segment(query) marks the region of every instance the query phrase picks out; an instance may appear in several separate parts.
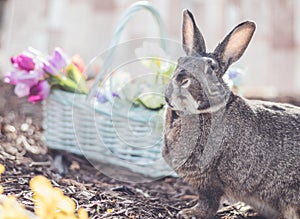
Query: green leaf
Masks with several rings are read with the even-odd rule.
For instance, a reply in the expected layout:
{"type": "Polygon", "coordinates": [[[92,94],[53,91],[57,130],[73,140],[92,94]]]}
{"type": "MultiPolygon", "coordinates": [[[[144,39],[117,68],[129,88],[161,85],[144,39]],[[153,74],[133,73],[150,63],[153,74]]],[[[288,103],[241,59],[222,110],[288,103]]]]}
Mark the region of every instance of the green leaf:
{"type": "Polygon", "coordinates": [[[67,76],[72,80],[75,82],[79,83],[83,78],[82,74],[77,67],[73,64],[69,64],[66,69],[67,73],[67,76]]]}
{"type": "Polygon", "coordinates": [[[80,86],[80,83],[77,83],[71,79],[65,76],[60,76],[62,77],[56,77],[55,80],[56,83],[54,84],[58,84],[63,90],[71,92],[82,93],[84,94],[88,92],[88,89],[85,87],[80,86]]]}
{"type": "Polygon", "coordinates": [[[73,88],[74,84],[68,80],[74,81],[73,82],[77,85],[74,88],[75,88],[75,92],[82,93],[86,93],[88,92],[88,88],[87,88],[85,79],[84,77],[78,68],[73,64],[69,64],[66,69],[67,74],[67,78],[66,78],[64,83],[65,83],[67,87],[71,86],[73,88]]]}
{"type": "Polygon", "coordinates": [[[141,104],[145,107],[149,109],[154,110],[160,109],[164,106],[165,102],[164,97],[163,95],[154,94],[150,94],[148,95],[144,95],[136,99],[136,102],[141,104]]]}

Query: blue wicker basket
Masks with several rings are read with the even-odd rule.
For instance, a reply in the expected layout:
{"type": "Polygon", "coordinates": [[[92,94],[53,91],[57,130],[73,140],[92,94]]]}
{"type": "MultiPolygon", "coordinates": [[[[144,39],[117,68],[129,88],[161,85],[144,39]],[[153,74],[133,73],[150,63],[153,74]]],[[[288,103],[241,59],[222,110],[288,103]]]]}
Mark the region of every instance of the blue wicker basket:
{"type": "Polygon", "coordinates": [[[118,98],[108,97],[109,101],[105,103],[101,104],[95,101],[95,94],[98,90],[100,81],[109,70],[121,33],[129,19],[138,11],[142,10],[146,10],[151,12],[158,24],[161,35],[161,40],[162,47],[164,46],[165,32],[159,13],[147,2],[138,2],[129,7],[121,19],[110,45],[109,50],[100,72],[97,76],[93,85],[88,95],[79,94],[66,92],[61,90],[53,90],[48,99],[44,103],[44,129],[45,143],[51,148],[60,149],[79,154],[83,154],[87,159],[115,165],[127,168],[134,172],[142,174],[146,176],[155,178],[173,174],[173,172],[164,161],[161,155],[162,141],[162,131],[163,118],[159,115],[157,111],[147,109],[141,106],[132,106],[118,98]]]}

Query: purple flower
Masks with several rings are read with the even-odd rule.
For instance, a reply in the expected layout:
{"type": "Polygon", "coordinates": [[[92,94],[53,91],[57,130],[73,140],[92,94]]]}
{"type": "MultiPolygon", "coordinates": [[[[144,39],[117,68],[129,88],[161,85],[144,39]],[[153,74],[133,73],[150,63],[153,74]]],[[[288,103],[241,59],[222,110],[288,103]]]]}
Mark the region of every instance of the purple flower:
{"type": "Polygon", "coordinates": [[[47,98],[50,92],[50,87],[49,83],[45,80],[41,81],[40,80],[37,84],[30,88],[30,92],[29,94],[28,101],[34,103],[38,102],[47,98]]]}
{"type": "Polygon", "coordinates": [[[118,93],[116,92],[112,92],[112,96],[115,97],[119,97],[118,93]]]}
{"type": "Polygon", "coordinates": [[[38,77],[40,80],[44,78],[45,78],[45,72],[43,68],[43,66],[41,63],[34,71],[36,72],[38,77]]]}
{"type": "Polygon", "coordinates": [[[27,85],[30,87],[34,85],[38,82],[41,77],[41,72],[36,71],[32,71],[28,72],[24,70],[17,70],[15,71],[7,72],[5,75],[4,81],[11,84],[16,85],[20,83],[22,83],[27,85]]]}
{"type": "Polygon", "coordinates": [[[15,94],[19,97],[23,97],[29,95],[31,87],[32,87],[37,84],[40,79],[44,77],[44,73],[42,69],[38,67],[35,71],[36,66],[32,58],[25,54],[21,54],[19,55],[11,58],[11,61],[15,69],[11,71],[6,73],[4,79],[5,82],[14,85],[16,85],[14,90],[15,94]]]}
{"type": "MultiPolygon", "coordinates": [[[[96,97],[98,101],[98,102],[102,103],[106,103],[108,100],[104,93],[101,91],[99,91],[96,96],[96,97]]],[[[118,98],[119,96],[117,92],[112,92],[112,97],[114,98],[118,98]]]]}
{"type": "Polygon", "coordinates": [[[41,77],[40,72],[36,71],[30,71],[30,72],[23,70],[14,70],[16,71],[7,72],[5,75],[4,81],[11,84],[16,85],[14,90],[15,94],[19,97],[23,97],[28,95],[29,93],[30,88],[38,83],[38,82],[41,77]]]}
{"type": "Polygon", "coordinates": [[[32,58],[24,54],[21,54],[15,57],[11,57],[11,63],[17,68],[21,70],[30,71],[34,69],[35,68],[35,64],[32,58]]]}
{"type": "Polygon", "coordinates": [[[102,103],[106,103],[108,100],[106,96],[104,95],[106,94],[102,94],[104,93],[100,91],[100,92],[97,93],[96,97],[98,101],[98,102],[102,103]]]}
{"type": "Polygon", "coordinates": [[[55,48],[55,49],[52,55],[47,61],[48,62],[43,63],[43,67],[44,71],[48,73],[53,75],[58,74],[56,73],[62,70],[60,69],[64,69],[67,65],[68,64],[67,57],[61,48],[55,48]]]}
{"type": "Polygon", "coordinates": [[[229,70],[228,73],[229,80],[230,79],[232,80],[238,77],[239,73],[237,70],[229,70]]]}

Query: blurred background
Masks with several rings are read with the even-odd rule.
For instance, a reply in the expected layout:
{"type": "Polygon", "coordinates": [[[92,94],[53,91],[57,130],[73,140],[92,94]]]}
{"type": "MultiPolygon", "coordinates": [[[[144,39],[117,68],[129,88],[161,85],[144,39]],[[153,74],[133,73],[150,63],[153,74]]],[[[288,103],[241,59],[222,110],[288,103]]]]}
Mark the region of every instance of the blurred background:
{"type": "MultiPolygon", "coordinates": [[[[208,50],[213,50],[219,41],[236,25],[245,20],[252,20],[256,22],[257,29],[250,45],[242,59],[235,65],[246,71],[244,90],[248,95],[261,96],[275,96],[279,94],[293,94],[300,93],[300,0],[213,0],[151,0],[150,2],[159,10],[167,28],[168,38],[176,41],[181,42],[181,33],[182,9],[189,8],[193,13],[206,41],[208,50]]],[[[95,56],[107,49],[120,16],[128,6],[135,2],[131,0],[0,0],[0,76],[10,68],[9,58],[19,53],[30,46],[47,53],[51,52],[55,46],[61,46],[69,55],[80,54],[86,63],[95,56]]],[[[156,25],[148,12],[139,12],[130,22],[122,35],[122,41],[143,37],[155,37],[159,35],[156,25]]]]}

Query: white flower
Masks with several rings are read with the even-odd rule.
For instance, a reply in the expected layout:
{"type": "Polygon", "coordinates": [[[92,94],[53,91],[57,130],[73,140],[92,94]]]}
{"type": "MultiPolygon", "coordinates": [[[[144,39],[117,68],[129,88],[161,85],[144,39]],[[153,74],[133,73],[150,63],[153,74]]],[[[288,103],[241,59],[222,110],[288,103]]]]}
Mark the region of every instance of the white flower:
{"type": "Polygon", "coordinates": [[[168,61],[169,59],[164,50],[160,47],[158,43],[143,42],[143,47],[137,48],[135,49],[135,53],[136,57],[140,59],[143,65],[151,69],[155,72],[159,72],[158,73],[166,71],[170,68],[171,63],[168,61]]]}

